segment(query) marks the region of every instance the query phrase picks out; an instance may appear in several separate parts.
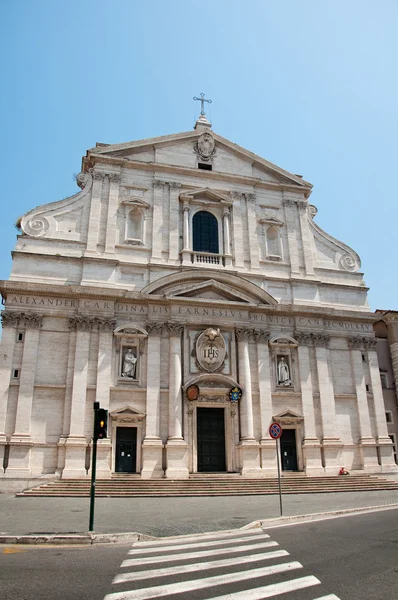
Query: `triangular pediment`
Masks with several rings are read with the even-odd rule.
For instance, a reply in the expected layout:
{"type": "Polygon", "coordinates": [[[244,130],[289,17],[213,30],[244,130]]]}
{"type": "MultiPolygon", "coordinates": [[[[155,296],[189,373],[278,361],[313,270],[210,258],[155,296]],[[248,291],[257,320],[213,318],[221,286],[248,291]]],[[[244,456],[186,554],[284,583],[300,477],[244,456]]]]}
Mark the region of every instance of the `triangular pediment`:
{"type": "MultiPolygon", "coordinates": [[[[106,145],[101,143],[87,152],[87,159],[95,161],[95,157],[106,157],[118,159],[155,163],[159,162],[171,165],[189,166],[190,164],[179,162],[184,154],[194,155],[194,144],[203,133],[203,129],[200,128],[192,131],[151,138],[119,144],[106,145]],[[168,148],[173,150],[172,154],[167,152],[168,148]]],[[[299,176],[285,170],[242,147],[211,131],[208,131],[214,139],[217,154],[222,155],[224,166],[233,159],[237,162],[238,174],[246,175],[253,178],[281,185],[291,185],[301,189],[311,190],[312,185],[299,176]],[[240,171],[239,162],[241,166],[247,165],[247,170],[240,171]]],[[[190,166],[196,169],[196,163],[190,166]]]]}
{"type": "Polygon", "coordinates": [[[207,187],[180,194],[180,200],[207,200],[212,202],[216,202],[226,203],[230,204],[232,199],[219,192],[207,187]]]}
{"type": "Polygon", "coordinates": [[[110,412],[110,417],[115,419],[119,419],[119,420],[123,418],[127,420],[135,418],[136,419],[142,419],[145,417],[145,413],[139,411],[129,405],[125,405],[125,406],[110,412]]]}
{"type": "Polygon", "coordinates": [[[192,285],[185,285],[179,291],[175,291],[172,296],[176,298],[193,298],[211,300],[225,300],[236,303],[237,302],[252,303],[250,297],[234,289],[227,285],[212,280],[192,285]]]}

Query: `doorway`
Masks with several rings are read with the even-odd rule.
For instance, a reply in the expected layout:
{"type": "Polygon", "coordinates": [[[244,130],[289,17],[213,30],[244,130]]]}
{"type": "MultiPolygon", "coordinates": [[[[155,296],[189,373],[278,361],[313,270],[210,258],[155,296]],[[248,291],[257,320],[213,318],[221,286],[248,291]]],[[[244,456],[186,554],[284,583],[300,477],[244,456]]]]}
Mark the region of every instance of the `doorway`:
{"type": "Polygon", "coordinates": [[[280,439],[281,463],[283,471],[298,471],[297,460],[296,437],[296,429],[283,429],[281,438],[280,439]]]}
{"type": "Polygon", "coordinates": [[[137,427],[117,427],[116,434],[116,450],[115,473],[136,473],[136,463],[137,441],[137,427]]]}
{"type": "Polygon", "coordinates": [[[224,408],[201,408],[197,407],[197,446],[198,472],[226,472],[225,432],[224,413],[224,408]]]}

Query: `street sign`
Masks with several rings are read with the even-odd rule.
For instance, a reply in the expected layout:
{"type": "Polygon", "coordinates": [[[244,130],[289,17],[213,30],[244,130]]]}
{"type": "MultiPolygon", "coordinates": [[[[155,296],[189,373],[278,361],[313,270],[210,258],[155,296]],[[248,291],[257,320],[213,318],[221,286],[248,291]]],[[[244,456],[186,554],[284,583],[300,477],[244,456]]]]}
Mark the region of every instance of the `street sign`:
{"type": "Polygon", "coordinates": [[[274,424],[273,422],[269,428],[269,432],[270,436],[274,439],[277,439],[281,437],[282,433],[282,428],[280,424],[275,422],[274,424]]]}

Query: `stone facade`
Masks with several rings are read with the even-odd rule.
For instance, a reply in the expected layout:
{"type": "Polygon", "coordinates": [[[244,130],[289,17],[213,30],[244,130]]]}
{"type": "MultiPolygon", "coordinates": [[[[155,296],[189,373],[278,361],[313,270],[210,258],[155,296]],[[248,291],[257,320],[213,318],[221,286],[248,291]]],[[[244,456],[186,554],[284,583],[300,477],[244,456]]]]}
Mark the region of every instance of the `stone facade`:
{"type": "Polygon", "coordinates": [[[394,470],[393,448],[387,430],[373,325],[359,258],[354,251],[320,229],[314,220],[317,210],[308,201],[312,185],[212,132],[209,122],[201,115],[193,131],[118,145],[99,144],[86,153],[77,182],[81,189],[74,197],[33,209],[22,218],[10,279],[0,283],[4,301],[0,401],[0,460],[4,466],[0,477],[32,477],[48,474],[83,479],[89,472],[94,400],[109,411],[109,438],[99,442],[97,476],[109,477],[116,472],[139,472],[143,478],[186,478],[193,472],[233,471],[252,478],[276,474],[275,443],[267,432],[272,421],[280,422],[284,430],[281,443],[283,468],[314,474],[336,474],[340,466],[372,472],[394,470]]]}

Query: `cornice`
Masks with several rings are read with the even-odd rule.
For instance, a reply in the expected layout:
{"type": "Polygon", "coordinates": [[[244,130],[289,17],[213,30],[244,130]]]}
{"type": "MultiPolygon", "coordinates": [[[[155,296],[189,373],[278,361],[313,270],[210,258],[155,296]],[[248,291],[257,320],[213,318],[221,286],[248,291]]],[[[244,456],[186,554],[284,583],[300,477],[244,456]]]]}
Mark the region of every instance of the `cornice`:
{"type": "Polygon", "coordinates": [[[136,170],[141,170],[159,172],[169,172],[181,175],[186,175],[190,177],[196,177],[205,180],[211,179],[215,180],[230,181],[270,190],[299,192],[307,198],[311,192],[311,188],[306,186],[299,186],[298,184],[278,183],[271,182],[252,177],[246,177],[215,171],[206,171],[189,167],[178,166],[166,163],[147,162],[124,158],[105,156],[92,153],[89,158],[95,165],[95,160],[102,163],[115,165],[136,170]]]}

